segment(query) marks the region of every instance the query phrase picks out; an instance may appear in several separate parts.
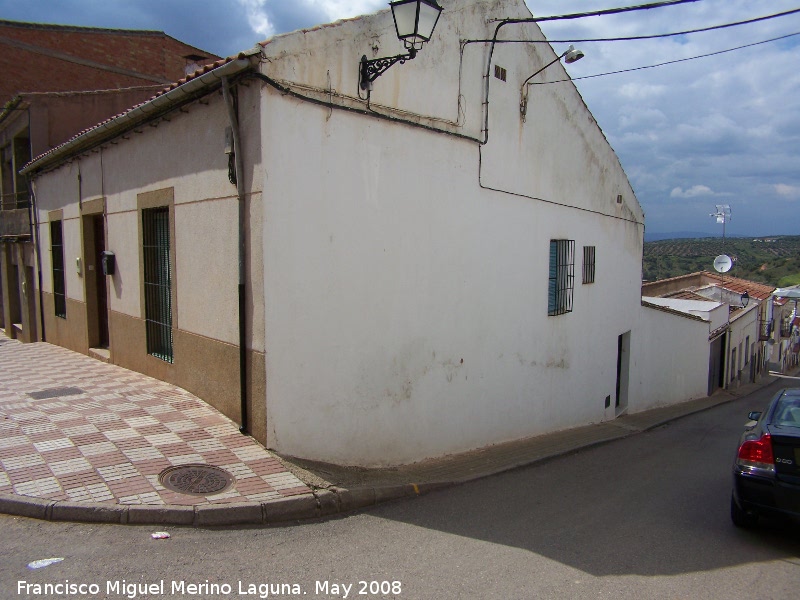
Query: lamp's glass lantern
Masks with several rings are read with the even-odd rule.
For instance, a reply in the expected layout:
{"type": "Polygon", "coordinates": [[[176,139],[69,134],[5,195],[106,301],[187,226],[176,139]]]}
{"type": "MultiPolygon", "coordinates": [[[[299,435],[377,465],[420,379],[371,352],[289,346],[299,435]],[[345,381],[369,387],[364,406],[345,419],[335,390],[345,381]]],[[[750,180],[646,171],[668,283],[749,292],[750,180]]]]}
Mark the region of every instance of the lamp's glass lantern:
{"type": "Polygon", "coordinates": [[[425,42],[430,40],[442,9],[435,0],[398,0],[390,3],[392,10],[398,38],[404,42],[407,49],[419,50],[425,42]]]}

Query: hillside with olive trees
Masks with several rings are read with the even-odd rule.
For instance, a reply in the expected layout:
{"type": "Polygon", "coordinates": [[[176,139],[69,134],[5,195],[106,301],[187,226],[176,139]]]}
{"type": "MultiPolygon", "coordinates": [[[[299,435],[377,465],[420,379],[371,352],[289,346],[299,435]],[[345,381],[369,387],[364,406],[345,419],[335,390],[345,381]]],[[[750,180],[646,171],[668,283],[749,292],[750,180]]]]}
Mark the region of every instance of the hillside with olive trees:
{"type": "Polygon", "coordinates": [[[688,239],[669,239],[644,243],[643,276],[645,281],[669,278],[703,270],[713,271],[714,257],[724,253],[733,258],[734,266],[728,273],[733,276],[780,287],[800,284],[800,236],[770,236],[757,238],[729,237],[723,241],[721,237],[688,239]]]}

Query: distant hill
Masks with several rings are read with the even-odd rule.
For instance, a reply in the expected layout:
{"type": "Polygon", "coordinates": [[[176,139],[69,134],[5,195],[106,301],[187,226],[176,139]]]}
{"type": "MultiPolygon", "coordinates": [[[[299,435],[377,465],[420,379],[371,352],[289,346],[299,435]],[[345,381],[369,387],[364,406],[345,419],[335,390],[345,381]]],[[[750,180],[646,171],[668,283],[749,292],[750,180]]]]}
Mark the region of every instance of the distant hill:
{"type": "Polygon", "coordinates": [[[734,276],[779,287],[800,284],[800,236],[726,237],[724,244],[721,237],[672,238],[644,242],[643,277],[646,281],[669,278],[702,270],[712,271],[714,258],[720,254],[728,254],[734,261],[734,266],[729,273],[734,276]]]}
{"type": "Polygon", "coordinates": [[[665,232],[650,232],[646,230],[644,237],[645,242],[673,239],[696,238],[715,237],[719,236],[719,232],[715,233],[707,232],[696,232],[698,231],[691,232],[687,231],[665,232]]]}

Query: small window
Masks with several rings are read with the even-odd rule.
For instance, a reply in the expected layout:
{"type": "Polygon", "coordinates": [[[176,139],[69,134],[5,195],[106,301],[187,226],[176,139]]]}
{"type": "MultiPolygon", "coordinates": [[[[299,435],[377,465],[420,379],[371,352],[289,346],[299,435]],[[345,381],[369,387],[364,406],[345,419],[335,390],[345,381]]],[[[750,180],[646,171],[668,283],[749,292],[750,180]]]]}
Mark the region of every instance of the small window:
{"type": "Polygon", "coordinates": [[[65,271],[64,266],[63,237],[62,220],[50,222],[51,255],[55,316],[66,319],[65,271]]]}
{"type": "Polygon", "coordinates": [[[594,283],[595,279],[595,246],[583,246],[583,266],[582,283],[587,284],[594,283]]]}
{"type": "Polygon", "coordinates": [[[564,314],[572,311],[574,280],[574,254],[575,244],[574,240],[550,240],[548,304],[548,315],[551,316],[564,314]]]}
{"type": "Polygon", "coordinates": [[[498,79],[505,82],[507,78],[507,70],[504,68],[497,65],[495,65],[494,72],[494,76],[498,79]]]}
{"type": "Polygon", "coordinates": [[[171,295],[170,223],[168,206],[142,210],[142,220],[144,272],[144,289],[147,353],[169,363],[173,363],[173,345],[171,295]]]}

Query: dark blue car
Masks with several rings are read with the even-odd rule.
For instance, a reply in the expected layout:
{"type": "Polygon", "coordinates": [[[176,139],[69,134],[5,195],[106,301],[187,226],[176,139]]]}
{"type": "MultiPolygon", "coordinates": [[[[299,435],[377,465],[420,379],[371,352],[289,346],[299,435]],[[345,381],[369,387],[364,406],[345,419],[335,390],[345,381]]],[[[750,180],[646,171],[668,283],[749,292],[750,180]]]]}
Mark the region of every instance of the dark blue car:
{"type": "Polygon", "coordinates": [[[794,388],[779,391],[764,412],[751,412],[748,417],[754,422],[748,423],[740,441],[733,469],[734,482],[731,503],[731,517],[734,524],[740,527],[748,527],[756,525],[760,515],[771,516],[786,516],[800,520],[800,389],[794,388]]]}

